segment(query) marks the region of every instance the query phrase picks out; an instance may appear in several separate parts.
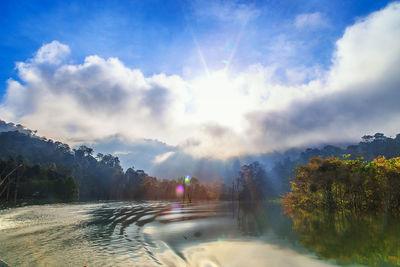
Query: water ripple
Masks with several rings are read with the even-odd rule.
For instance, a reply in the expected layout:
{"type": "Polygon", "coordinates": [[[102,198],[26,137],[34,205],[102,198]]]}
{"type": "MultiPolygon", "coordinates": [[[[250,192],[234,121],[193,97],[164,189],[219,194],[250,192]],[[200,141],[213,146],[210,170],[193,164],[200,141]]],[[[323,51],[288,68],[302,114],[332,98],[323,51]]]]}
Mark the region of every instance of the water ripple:
{"type": "Polygon", "coordinates": [[[220,261],[239,256],[240,246],[235,242],[233,247],[238,248],[238,252],[226,258],[212,254],[213,249],[206,244],[217,244],[212,247],[226,253],[218,244],[227,244],[235,240],[252,243],[251,239],[242,236],[249,229],[261,229],[262,225],[257,224],[249,226],[248,218],[231,209],[230,203],[201,203],[191,204],[156,202],[109,202],[107,203],[71,204],[48,205],[24,207],[0,211],[0,257],[14,266],[170,266],[219,266],[224,264],[220,261]]]}

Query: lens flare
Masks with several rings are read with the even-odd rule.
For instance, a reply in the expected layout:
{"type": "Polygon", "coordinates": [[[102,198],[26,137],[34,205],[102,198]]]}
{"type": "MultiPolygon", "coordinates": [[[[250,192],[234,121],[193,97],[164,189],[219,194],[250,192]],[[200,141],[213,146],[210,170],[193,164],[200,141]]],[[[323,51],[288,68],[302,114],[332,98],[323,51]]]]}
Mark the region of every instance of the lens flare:
{"type": "Polygon", "coordinates": [[[179,184],[176,188],[176,195],[179,197],[183,196],[184,190],[184,186],[180,184],[180,186],[179,184]]]}
{"type": "Polygon", "coordinates": [[[185,183],[188,184],[190,183],[191,176],[190,175],[186,175],[185,178],[185,183]]]}

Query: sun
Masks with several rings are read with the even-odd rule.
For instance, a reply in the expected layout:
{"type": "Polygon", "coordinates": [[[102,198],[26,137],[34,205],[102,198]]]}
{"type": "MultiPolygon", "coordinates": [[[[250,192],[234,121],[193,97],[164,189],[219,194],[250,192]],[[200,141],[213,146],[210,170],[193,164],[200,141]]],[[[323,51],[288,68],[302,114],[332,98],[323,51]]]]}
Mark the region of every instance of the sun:
{"type": "Polygon", "coordinates": [[[214,123],[236,129],[241,128],[241,121],[246,104],[246,100],[241,89],[242,85],[238,81],[233,75],[229,75],[225,69],[213,71],[206,75],[194,79],[192,83],[194,104],[195,103],[196,116],[199,121],[214,123]]]}

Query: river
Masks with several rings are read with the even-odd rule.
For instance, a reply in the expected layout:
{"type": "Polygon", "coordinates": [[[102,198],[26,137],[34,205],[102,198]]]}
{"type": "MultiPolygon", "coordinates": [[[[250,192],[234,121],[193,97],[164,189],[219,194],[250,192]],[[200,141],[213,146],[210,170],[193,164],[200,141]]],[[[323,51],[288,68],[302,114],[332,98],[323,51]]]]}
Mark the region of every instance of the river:
{"type": "Polygon", "coordinates": [[[282,267],[291,266],[397,266],[400,262],[400,236],[399,221],[389,218],[359,218],[355,220],[343,219],[347,216],[317,216],[305,215],[290,217],[284,214],[279,204],[267,203],[242,205],[228,202],[204,202],[189,204],[150,201],[152,202],[115,202],[60,204],[29,206],[0,210],[0,258],[12,266],[205,266],[277,266],[282,267]]]}

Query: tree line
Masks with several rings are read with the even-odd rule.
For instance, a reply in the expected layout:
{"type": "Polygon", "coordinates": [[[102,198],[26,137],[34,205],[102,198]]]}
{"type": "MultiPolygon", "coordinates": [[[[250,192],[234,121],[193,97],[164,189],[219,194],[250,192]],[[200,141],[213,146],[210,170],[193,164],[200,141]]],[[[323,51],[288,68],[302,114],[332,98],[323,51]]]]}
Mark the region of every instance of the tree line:
{"type": "Polygon", "coordinates": [[[319,208],[331,210],[350,210],[354,212],[365,211],[397,213],[400,212],[400,157],[387,159],[383,156],[378,157],[369,162],[361,158],[355,159],[348,159],[351,155],[344,155],[343,159],[335,157],[326,158],[318,157],[311,158],[308,164],[300,165],[296,168],[296,174],[292,181],[292,190],[283,197],[284,204],[288,209],[293,208],[312,209],[319,208]]]}
{"type": "MultiPolygon", "coordinates": [[[[308,149],[301,153],[296,157],[288,158],[275,164],[270,170],[266,170],[261,163],[255,162],[241,166],[237,176],[229,180],[205,184],[200,182],[199,178],[193,177],[189,184],[184,183],[184,177],[170,180],[153,177],[147,174],[142,170],[136,170],[132,167],[124,171],[121,166],[118,158],[110,154],[94,153],[93,148],[82,146],[72,149],[66,144],[37,136],[35,131],[31,131],[22,126],[0,121],[0,138],[0,162],[14,162],[15,167],[18,161],[22,161],[25,169],[35,168],[37,174],[40,168],[41,177],[58,175],[62,181],[74,181],[74,188],[66,190],[71,193],[68,197],[60,198],[54,191],[56,187],[51,185],[51,179],[43,179],[31,172],[23,173],[21,169],[10,175],[8,182],[0,185],[0,192],[5,189],[9,194],[8,200],[12,194],[20,198],[29,198],[30,193],[38,198],[78,200],[82,201],[95,200],[167,199],[171,200],[182,199],[176,191],[178,185],[184,185],[184,192],[183,197],[189,201],[194,200],[214,200],[219,199],[249,201],[267,200],[277,198],[281,193],[289,192],[291,187],[289,178],[295,176],[295,166],[306,164],[310,158],[317,156],[327,158],[332,156],[340,157],[344,154],[350,154],[346,161],[360,162],[356,159],[363,156],[367,163],[380,154],[387,158],[400,156],[400,134],[393,138],[387,137],[380,133],[364,136],[359,144],[341,148],[329,145],[322,148],[308,149]],[[17,189],[16,195],[13,188],[23,188],[22,182],[26,183],[26,187],[41,188],[40,190],[25,191],[17,189]],[[35,185],[41,178],[43,187],[35,185]],[[4,189],[7,183],[10,188],[4,189]]],[[[7,168],[0,176],[0,183],[4,179],[11,167],[7,168]]],[[[344,199],[339,205],[343,205],[348,200],[344,199]]],[[[4,201],[5,193],[0,198],[4,201]]],[[[60,181],[58,185],[62,187],[60,181]]]]}
{"type": "Polygon", "coordinates": [[[0,129],[13,131],[0,132],[0,192],[5,191],[0,196],[0,201],[33,200],[62,201],[113,200],[186,200],[186,201],[228,199],[229,189],[225,184],[218,182],[205,184],[195,177],[191,177],[189,182],[185,184],[184,177],[170,180],[153,177],[141,170],[136,170],[132,167],[124,171],[121,166],[118,158],[110,154],[99,153],[95,156],[92,148],[84,146],[72,149],[67,144],[36,136],[34,131],[27,130],[23,126],[3,123],[0,120],[0,129]],[[184,195],[177,193],[178,184],[184,186],[184,195]],[[18,169],[12,172],[14,168],[18,169]]]}
{"type": "Polygon", "coordinates": [[[289,192],[291,188],[290,179],[296,175],[295,170],[297,165],[307,164],[310,159],[319,156],[323,158],[333,157],[332,156],[341,158],[344,155],[350,155],[348,159],[355,160],[358,158],[362,158],[369,162],[378,157],[379,156],[384,156],[388,158],[400,157],[400,134],[398,134],[394,137],[388,137],[381,133],[377,133],[373,135],[364,135],[359,143],[354,145],[348,145],[347,147],[343,148],[331,145],[327,145],[321,148],[308,148],[304,151],[299,153],[295,153],[291,157],[287,157],[280,161],[276,162],[268,172],[268,176],[275,181],[274,186],[278,192],[283,193],[289,192]]]}
{"type": "Polygon", "coordinates": [[[72,201],[77,199],[77,186],[72,176],[68,176],[57,172],[55,165],[53,165],[48,168],[43,168],[38,165],[29,166],[24,163],[23,159],[20,155],[16,160],[10,158],[6,161],[0,160],[0,175],[2,178],[0,181],[0,201],[17,203],[16,202],[21,199],[28,201],[44,200],[54,202],[65,202],[72,201]]]}

